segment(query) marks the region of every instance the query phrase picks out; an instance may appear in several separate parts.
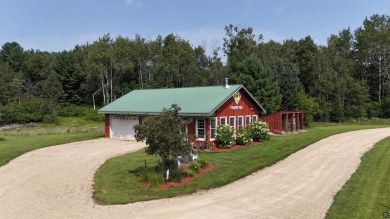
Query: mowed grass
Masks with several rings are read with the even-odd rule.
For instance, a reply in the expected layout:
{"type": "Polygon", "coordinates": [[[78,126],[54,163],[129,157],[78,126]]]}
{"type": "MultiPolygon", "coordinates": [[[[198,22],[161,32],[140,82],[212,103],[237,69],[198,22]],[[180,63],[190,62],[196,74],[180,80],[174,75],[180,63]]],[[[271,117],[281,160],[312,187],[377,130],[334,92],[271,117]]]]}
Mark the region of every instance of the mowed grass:
{"type": "Polygon", "coordinates": [[[145,160],[149,166],[154,166],[159,159],[155,156],[146,156],[144,150],[110,159],[101,166],[95,175],[94,182],[94,192],[93,197],[98,203],[107,204],[121,204],[156,199],[171,197],[183,194],[187,194],[202,190],[214,188],[222,186],[237,180],[265,167],[269,166],[285,158],[291,154],[323,138],[339,133],[362,129],[386,127],[389,126],[342,126],[320,127],[313,128],[304,133],[281,136],[272,136],[270,141],[254,146],[232,151],[217,153],[200,153],[199,157],[206,160],[215,165],[215,169],[202,175],[194,181],[182,187],[170,188],[166,190],[162,190],[153,188],[146,188],[140,185],[140,176],[145,160]]]}
{"type": "Polygon", "coordinates": [[[327,213],[326,218],[385,218],[384,212],[390,213],[390,138],[386,138],[375,145],[375,147],[368,152],[362,157],[362,161],[359,167],[348,182],[344,186],[341,191],[337,194],[331,207],[327,213]]]}
{"type": "Polygon", "coordinates": [[[0,136],[0,166],[7,164],[11,160],[27,152],[40,148],[61,144],[80,141],[85,140],[98,138],[103,137],[102,133],[98,132],[91,132],[87,133],[82,133],[62,134],[40,135],[13,136],[0,136]]]}

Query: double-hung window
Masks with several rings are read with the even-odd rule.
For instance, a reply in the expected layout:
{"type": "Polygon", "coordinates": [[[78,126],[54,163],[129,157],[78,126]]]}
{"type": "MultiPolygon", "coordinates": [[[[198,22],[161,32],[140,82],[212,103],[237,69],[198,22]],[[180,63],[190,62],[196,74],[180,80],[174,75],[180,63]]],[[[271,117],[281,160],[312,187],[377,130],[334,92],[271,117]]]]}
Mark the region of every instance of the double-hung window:
{"type": "Polygon", "coordinates": [[[252,120],[253,123],[257,121],[257,115],[253,115],[252,120]]]}
{"type": "Polygon", "coordinates": [[[228,118],[224,117],[220,117],[220,125],[226,125],[227,124],[226,119],[228,118]]]}
{"type": "Polygon", "coordinates": [[[215,135],[216,131],[217,122],[217,118],[210,118],[210,139],[213,140],[214,140],[215,135]]]}
{"type": "Polygon", "coordinates": [[[250,115],[246,115],[245,120],[246,118],[245,125],[246,126],[250,125],[251,120],[251,116],[250,115]]]}
{"type": "Polygon", "coordinates": [[[233,117],[229,117],[229,124],[231,128],[235,131],[236,130],[235,127],[235,116],[231,116],[233,117]]]}
{"type": "Polygon", "coordinates": [[[203,140],[205,139],[205,120],[203,119],[197,119],[196,122],[196,135],[198,139],[203,140]]]}
{"type": "Polygon", "coordinates": [[[238,130],[241,130],[239,129],[244,128],[244,117],[242,116],[238,116],[238,130]]]}

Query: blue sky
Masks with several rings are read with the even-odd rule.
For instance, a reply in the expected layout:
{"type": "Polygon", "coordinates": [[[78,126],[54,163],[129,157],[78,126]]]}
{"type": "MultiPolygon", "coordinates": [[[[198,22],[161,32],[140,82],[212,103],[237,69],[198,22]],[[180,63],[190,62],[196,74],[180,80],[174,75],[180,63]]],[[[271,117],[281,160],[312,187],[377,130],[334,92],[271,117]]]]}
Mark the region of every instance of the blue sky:
{"type": "Polygon", "coordinates": [[[42,51],[59,51],[72,49],[78,44],[92,43],[105,33],[110,33],[114,38],[119,35],[133,38],[137,33],[148,39],[155,39],[157,35],[165,36],[171,33],[176,34],[187,40],[193,45],[202,45],[210,52],[213,45],[218,44],[222,46],[225,33],[224,29],[226,25],[232,24],[242,27],[253,27],[255,34],[263,34],[265,41],[272,39],[279,42],[288,39],[300,39],[310,35],[317,44],[325,45],[328,37],[332,34],[337,34],[341,29],[350,27],[352,31],[362,25],[364,18],[375,14],[390,14],[390,0],[246,0],[86,0],[0,0],[0,45],[9,42],[16,41],[25,49],[38,49],[42,51]]]}

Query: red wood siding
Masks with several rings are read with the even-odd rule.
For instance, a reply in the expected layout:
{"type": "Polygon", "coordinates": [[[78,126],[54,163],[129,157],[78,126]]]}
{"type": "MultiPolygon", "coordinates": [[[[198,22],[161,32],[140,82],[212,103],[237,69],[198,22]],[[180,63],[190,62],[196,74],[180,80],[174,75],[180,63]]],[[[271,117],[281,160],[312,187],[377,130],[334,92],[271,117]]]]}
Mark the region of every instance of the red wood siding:
{"type": "Polygon", "coordinates": [[[110,115],[106,114],[105,117],[105,130],[104,128],[105,132],[105,137],[108,138],[110,137],[110,115]]]}
{"type": "Polygon", "coordinates": [[[283,132],[290,132],[295,131],[304,130],[304,112],[302,111],[281,111],[283,112],[274,113],[276,114],[267,115],[259,119],[261,120],[268,123],[269,124],[270,132],[277,134],[281,134],[283,130],[283,132]]]}
{"type": "MultiPolygon", "coordinates": [[[[246,126],[245,119],[247,115],[251,116],[251,121],[252,123],[252,118],[255,114],[259,118],[259,110],[256,105],[246,93],[245,91],[240,90],[241,98],[237,105],[235,102],[233,97],[231,97],[216,110],[214,116],[217,120],[216,126],[220,125],[220,117],[226,117],[226,124],[229,124],[229,117],[235,116],[236,126],[236,131],[238,131],[238,116],[243,116],[243,125],[246,126]]],[[[206,122],[206,128],[205,132],[208,138],[208,145],[214,145],[214,142],[210,141],[211,132],[210,129],[210,118],[204,118],[206,122]]],[[[195,136],[196,132],[196,118],[188,127],[188,134],[195,136]]],[[[204,141],[197,141],[193,142],[198,145],[203,145],[204,141]]]]}
{"type": "Polygon", "coordinates": [[[256,114],[259,118],[259,110],[256,106],[247,95],[246,92],[241,91],[240,89],[241,98],[237,105],[233,98],[234,97],[229,98],[220,108],[216,110],[215,115],[215,117],[219,117],[217,119],[217,123],[219,126],[219,118],[222,117],[226,117],[227,119],[227,124],[229,124],[229,117],[234,116],[235,116],[236,120],[236,130],[238,130],[237,123],[238,125],[238,116],[243,116],[244,124],[245,126],[245,116],[250,114],[251,118],[251,122],[252,120],[252,116],[256,114]],[[242,109],[233,109],[236,107],[242,107],[242,109]]]}

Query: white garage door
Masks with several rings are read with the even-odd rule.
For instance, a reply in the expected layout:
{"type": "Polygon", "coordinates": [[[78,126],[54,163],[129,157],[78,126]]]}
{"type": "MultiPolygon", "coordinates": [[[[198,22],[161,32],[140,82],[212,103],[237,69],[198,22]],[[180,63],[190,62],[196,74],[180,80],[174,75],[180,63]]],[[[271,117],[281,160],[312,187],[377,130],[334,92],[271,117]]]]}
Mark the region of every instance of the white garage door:
{"type": "Polygon", "coordinates": [[[134,125],[139,124],[139,119],[138,117],[120,116],[122,115],[117,116],[114,115],[110,116],[110,136],[111,138],[128,140],[135,140],[135,136],[134,138],[135,133],[134,128],[133,130],[134,125]]]}

